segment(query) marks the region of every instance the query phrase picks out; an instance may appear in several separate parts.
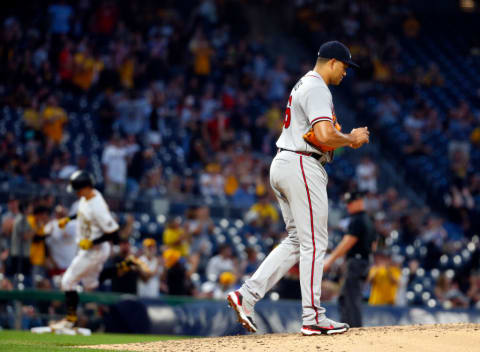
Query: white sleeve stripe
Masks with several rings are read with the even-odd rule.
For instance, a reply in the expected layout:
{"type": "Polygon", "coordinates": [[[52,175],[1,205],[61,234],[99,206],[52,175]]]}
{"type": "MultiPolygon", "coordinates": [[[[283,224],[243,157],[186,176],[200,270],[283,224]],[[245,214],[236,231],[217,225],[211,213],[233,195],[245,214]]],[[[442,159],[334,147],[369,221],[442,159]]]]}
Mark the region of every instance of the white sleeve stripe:
{"type": "Polygon", "coordinates": [[[333,122],[333,119],[330,117],[318,117],[316,118],[311,121],[311,125],[315,124],[316,122],[323,121],[328,121],[333,122]]]}

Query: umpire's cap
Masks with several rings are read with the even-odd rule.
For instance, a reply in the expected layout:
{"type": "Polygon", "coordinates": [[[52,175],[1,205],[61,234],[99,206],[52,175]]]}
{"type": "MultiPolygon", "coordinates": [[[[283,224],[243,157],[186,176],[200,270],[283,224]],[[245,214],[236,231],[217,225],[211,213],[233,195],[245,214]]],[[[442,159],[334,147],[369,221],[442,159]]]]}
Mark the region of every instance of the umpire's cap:
{"type": "Polygon", "coordinates": [[[338,41],[329,41],[322,44],[318,52],[318,57],[329,59],[335,59],[343,62],[353,67],[359,68],[359,65],[355,63],[352,59],[351,54],[349,50],[345,45],[338,41]]]}
{"type": "Polygon", "coordinates": [[[361,199],[365,196],[365,192],[358,191],[354,190],[356,191],[346,192],[342,197],[344,202],[348,204],[349,203],[359,199],[361,199]]]}
{"type": "Polygon", "coordinates": [[[70,177],[70,183],[67,188],[69,192],[73,191],[77,191],[85,187],[93,187],[95,183],[93,175],[88,172],[84,170],[76,170],[70,177]]]}

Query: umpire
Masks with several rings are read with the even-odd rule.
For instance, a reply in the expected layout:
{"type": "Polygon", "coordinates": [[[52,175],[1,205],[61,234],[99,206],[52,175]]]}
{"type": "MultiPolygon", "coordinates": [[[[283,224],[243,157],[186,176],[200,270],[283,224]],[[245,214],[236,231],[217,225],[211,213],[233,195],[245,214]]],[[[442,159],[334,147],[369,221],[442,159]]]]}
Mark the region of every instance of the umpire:
{"type": "Polygon", "coordinates": [[[346,255],[346,259],[347,267],[345,279],[339,297],[339,304],[341,321],[347,323],[352,327],[358,327],[362,326],[362,312],[361,308],[362,300],[362,287],[366,277],[369,264],[369,256],[376,242],[376,234],[373,223],[368,215],[365,211],[364,205],[363,194],[358,192],[344,194],[344,199],[347,204],[347,210],[350,215],[350,222],[348,227],[348,231],[326,261],[324,265],[324,272],[328,271],[332,265],[337,259],[346,255]]]}

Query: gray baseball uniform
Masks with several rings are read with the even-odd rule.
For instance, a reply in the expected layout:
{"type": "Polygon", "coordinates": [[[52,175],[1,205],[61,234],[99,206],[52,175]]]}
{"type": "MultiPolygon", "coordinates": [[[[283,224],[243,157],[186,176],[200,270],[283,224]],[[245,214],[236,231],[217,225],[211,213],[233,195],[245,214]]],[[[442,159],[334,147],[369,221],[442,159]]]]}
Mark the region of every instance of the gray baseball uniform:
{"type": "Polygon", "coordinates": [[[310,71],[298,81],[292,90],[287,106],[283,130],[276,145],[280,149],[272,162],[270,170],[270,182],[279,202],[288,235],[267,257],[251,278],[246,281],[239,291],[246,300],[256,304],[285,274],[294,265],[300,261],[300,279],[302,298],[302,313],[304,326],[318,324],[325,316],[325,310],[320,304],[323,264],[328,242],[328,232],[327,228],[328,212],[327,183],[329,178],[322,164],[331,161],[331,153],[318,154],[319,152],[304,141],[303,136],[317,121],[333,121],[334,111],[331,92],[321,76],[314,71],[310,71]]]}

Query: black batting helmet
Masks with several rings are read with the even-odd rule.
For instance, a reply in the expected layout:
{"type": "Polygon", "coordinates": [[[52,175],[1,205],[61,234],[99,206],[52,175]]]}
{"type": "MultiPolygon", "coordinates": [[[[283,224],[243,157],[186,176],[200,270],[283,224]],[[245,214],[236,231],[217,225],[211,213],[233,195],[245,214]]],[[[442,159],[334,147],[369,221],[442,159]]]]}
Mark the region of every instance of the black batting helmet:
{"type": "Polygon", "coordinates": [[[77,191],[85,187],[93,187],[95,183],[93,175],[86,171],[82,170],[76,170],[70,177],[70,183],[67,189],[67,190],[72,191],[77,191]]]}

